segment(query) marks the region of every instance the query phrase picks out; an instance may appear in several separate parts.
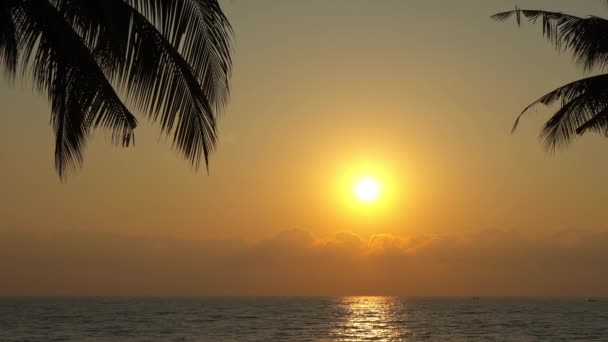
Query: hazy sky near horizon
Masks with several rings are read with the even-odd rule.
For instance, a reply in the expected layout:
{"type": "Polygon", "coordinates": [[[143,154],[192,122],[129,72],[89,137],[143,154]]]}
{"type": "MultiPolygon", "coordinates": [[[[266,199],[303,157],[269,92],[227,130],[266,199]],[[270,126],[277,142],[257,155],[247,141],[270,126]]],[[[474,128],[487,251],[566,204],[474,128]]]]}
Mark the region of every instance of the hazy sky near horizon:
{"type": "Polygon", "coordinates": [[[7,251],[0,272],[16,274],[11,283],[0,285],[0,293],[133,294],[140,284],[141,293],[164,294],[196,293],[263,294],[383,293],[398,294],[597,294],[608,289],[608,278],[593,280],[607,260],[608,186],[608,140],[587,134],[565,150],[549,155],[539,143],[538,132],[552,111],[541,107],[524,119],[516,135],[509,134],[514,120],[524,106],[556,87],[584,76],[567,54],[558,54],[542,36],[540,25],[492,22],[489,15],[516,7],[553,10],[582,15],[608,16],[608,9],[601,0],[522,0],[516,1],[366,0],[225,0],[221,3],[236,32],[231,101],[220,121],[220,147],[212,157],[209,174],[192,170],[171,148],[171,142],[159,135],[159,129],[141,118],[134,148],[122,149],[112,146],[100,131],[86,149],[84,168],[62,184],[53,168],[53,133],[48,121],[50,109],[44,97],[34,93],[28,80],[12,86],[0,81],[0,101],[4,121],[0,129],[0,189],[0,228],[5,246],[21,246],[7,251]],[[121,283],[119,276],[154,270],[153,260],[178,263],[176,280],[186,281],[189,269],[200,269],[192,284],[184,285],[166,283],[146,288],[145,282],[121,283]],[[385,191],[381,203],[369,209],[356,204],[350,195],[351,179],[368,174],[377,176],[385,191]],[[295,243],[284,260],[294,260],[296,267],[312,272],[314,284],[308,289],[295,286],[302,280],[285,265],[274,264],[295,243]],[[62,289],[60,279],[44,270],[80,257],[66,268],[70,286],[62,289]],[[113,238],[94,243],[99,232],[139,247],[111,248],[113,238]],[[461,280],[453,290],[437,287],[425,293],[420,287],[461,280]],[[269,280],[252,287],[238,287],[261,274],[269,280]],[[377,286],[366,277],[391,281],[404,287],[377,286]],[[127,259],[132,263],[112,276],[112,265],[127,259]],[[95,279],[104,274],[115,287],[102,288],[95,279]],[[335,287],[325,286],[337,272],[344,277],[335,287]],[[193,252],[183,251],[179,241],[190,241],[193,252]],[[573,274],[589,281],[580,285],[572,281],[573,274]],[[543,279],[532,279],[542,268],[547,272],[543,279]],[[282,276],[293,281],[275,288],[282,276]],[[105,269],[108,273],[90,274],[84,270],[105,269]],[[229,248],[219,248],[220,241],[232,241],[229,248]],[[195,287],[216,276],[216,283],[195,287]],[[325,260],[329,262],[321,271],[314,268],[325,260]],[[82,243],[83,249],[60,248],[82,243]],[[352,263],[365,265],[358,274],[352,263]],[[484,291],[479,283],[495,284],[484,291]],[[168,250],[178,256],[162,258],[168,250]],[[466,272],[478,264],[480,272],[466,272]],[[452,264],[445,260],[463,255],[452,264]]]}

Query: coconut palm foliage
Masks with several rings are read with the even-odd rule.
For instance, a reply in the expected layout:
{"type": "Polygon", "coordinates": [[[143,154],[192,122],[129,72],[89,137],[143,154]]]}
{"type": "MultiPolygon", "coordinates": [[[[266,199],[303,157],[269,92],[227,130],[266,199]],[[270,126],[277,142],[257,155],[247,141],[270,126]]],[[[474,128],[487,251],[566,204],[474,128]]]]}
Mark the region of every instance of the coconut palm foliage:
{"type": "MultiPolygon", "coordinates": [[[[553,150],[559,147],[565,146],[578,136],[590,131],[595,131],[608,137],[608,74],[600,74],[595,76],[587,77],[562,86],[541,97],[524,109],[517,119],[513,128],[515,130],[521,117],[536,105],[541,104],[548,106],[558,103],[559,107],[545,124],[541,135],[548,149],[553,150]]],[[[560,51],[572,52],[574,62],[587,72],[600,71],[608,64],[608,20],[593,16],[581,17],[560,13],[537,10],[528,10],[516,9],[511,11],[495,14],[492,18],[501,22],[513,17],[520,26],[523,19],[541,24],[544,36],[560,51]]]]}
{"type": "Polygon", "coordinates": [[[172,136],[174,148],[197,168],[203,158],[206,164],[217,140],[216,129],[217,114],[228,101],[231,69],[230,45],[231,31],[230,25],[216,0],[0,0],[0,64],[10,82],[18,75],[32,77],[36,89],[47,96],[51,105],[51,123],[55,133],[55,162],[58,173],[63,178],[82,164],[85,145],[94,128],[106,128],[116,144],[127,146],[134,142],[134,131],[137,121],[131,110],[136,110],[159,124],[163,133],[172,136]]]}

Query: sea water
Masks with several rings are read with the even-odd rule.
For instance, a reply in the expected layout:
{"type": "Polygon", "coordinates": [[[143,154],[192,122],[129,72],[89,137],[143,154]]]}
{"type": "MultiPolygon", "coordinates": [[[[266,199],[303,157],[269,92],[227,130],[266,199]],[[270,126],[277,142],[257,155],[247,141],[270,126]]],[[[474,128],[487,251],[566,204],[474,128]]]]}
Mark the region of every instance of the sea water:
{"type": "Polygon", "coordinates": [[[96,297],[92,298],[0,298],[0,341],[255,341],[608,341],[608,299],[589,300],[585,298],[410,298],[388,297],[223,297],[171,298],[124,298],[96,297]]]}

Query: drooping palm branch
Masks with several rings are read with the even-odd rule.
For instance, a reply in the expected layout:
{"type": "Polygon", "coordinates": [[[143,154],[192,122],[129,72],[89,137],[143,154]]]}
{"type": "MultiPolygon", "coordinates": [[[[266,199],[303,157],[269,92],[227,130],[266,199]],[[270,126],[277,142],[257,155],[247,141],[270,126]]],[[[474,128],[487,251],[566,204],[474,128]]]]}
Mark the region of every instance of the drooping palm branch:
{"type": "Polygon", "coordinates": [[[47,95],[51,103],[51,120],[56,136],[55,161],[57,170],[62,178],[82,164],[85,145],[92,130],[101,126],[109,130],[115,143],[127,147],[133,140],[137,121],[126,104],[133,106],[159,124],[163,132],[173,136],[174,147],[197,168],[203,158],[208,166],[209,156],[217,141],[216,122],[217,114],[228,101],[231,70],[231,27],[216,0],[0,0],[0,61],[10,81],[15,77],[17,70],[22,70],[22,74],[32,74],[36,89],[47,95]]]}
{"type": "MultiPolygon", "coordinates": [[[[538,103],[549,106],[559,101],[560,107],[545,124],[541,134],[548,149],[552,150],[566,145],[578,136],[590,131],[599,132],[608,138],[608,74],[603,74],[575,81],[556,89],[540,98],[524,109],[517,119],[513,128],[515,130],[522,116],[538,103]]],[[[528,10],[517,9],[492,15],[492,20],[503,21],[515,16],[517,24],[521,26],[522,18],[535,23],[540,21],[543,29],[543,35],[560,51],[566,51],[572,53],[574,62],[588,72],[595,70],[602,70],[608,64],[608,21],[602,18],[591,16],[584,18],[561,13],[538,10],[528,10]]]]}

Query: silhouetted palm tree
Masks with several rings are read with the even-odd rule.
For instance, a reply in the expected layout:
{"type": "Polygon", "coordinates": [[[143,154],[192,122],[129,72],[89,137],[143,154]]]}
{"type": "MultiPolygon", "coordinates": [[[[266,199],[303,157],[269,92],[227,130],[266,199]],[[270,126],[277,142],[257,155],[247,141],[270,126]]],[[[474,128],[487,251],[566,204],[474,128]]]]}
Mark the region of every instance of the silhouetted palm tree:
{"type": "MultiPolygon", "coordinates": [[[[538,104],[551,105],[559,101],[560,107],[545,124],[541,134],[548,148],[552,150],[558,147],[567,145],[577,136],[590,131],[599,132],[608,138],[608,74],[602,74],[578,80],[558,88],[543,96],[525,108],[517,119],[513,128],[515,130],[521,116],[534,106],[538,104]]],[[[608,20],[593,16],[583,18],[567,14],[537,10],[516,10],[495,14],[492,18],[499,21],[504,21],[515,15],[518,26],[523,18],[533,22],[541,21],[544,36],[560,51],[568,51],[572,53],[575,63],[583,67],[584,71],[600,70],[608,64],[608,20]]]]}
{"type": "Polygon", "coordinates": [[[229,79],[231,71],[230,46],[231,27],[216,0],[0,0],[0,59],[9,80],[13,80],[18,70],[31,71],[36,89],[47,94],[52,108],[51,121],[56,137],[55,164],[61,178],[82,164],[84,147],[90,132],[97,127],[108,128],[115,143],[127,146],[133,141],[133,132],[137,121],[120,97],[160,124],[164,133],[173,135],[174,146],[197,168],[202,158],[208,163],[209,154],[216,143],[216,114],[227,101],[229,94],[229,79]]]}

